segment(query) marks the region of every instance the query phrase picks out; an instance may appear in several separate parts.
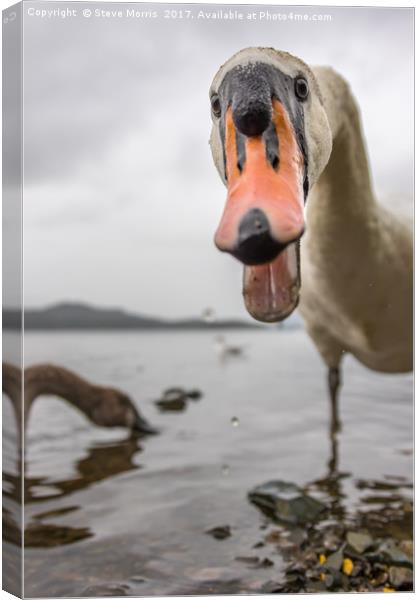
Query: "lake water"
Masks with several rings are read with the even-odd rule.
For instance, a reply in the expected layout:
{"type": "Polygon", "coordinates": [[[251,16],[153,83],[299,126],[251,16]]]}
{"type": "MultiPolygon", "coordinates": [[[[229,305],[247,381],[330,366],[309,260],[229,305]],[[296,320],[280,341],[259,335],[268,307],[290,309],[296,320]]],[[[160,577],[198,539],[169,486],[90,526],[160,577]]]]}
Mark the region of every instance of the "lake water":
{"type": "MultiPolygon", "coordinates": [[[[329,411],[325,368],[311,342],[302,329],[225,330],[226,343],[243,348],[241,355],[222,358],[215,342],[216,332],[81,332],[27,333],[25,340],[26,365],[49,361],[73,370],[93,382],[120,388],[129,394],[146,418],[160,430],[159,435],[134,440],[122,429],[109,430],[95,427],[69,405],[54,398],[38,397],[30,416],[26,442],[25,567],[25,596],[146,595],[256,592],[266,580],[281,578],[284,562],[281,553],[269,544],[254,548],[275,526],[248,501],[247,494],[254,486],[276,478],[305,486],[327,477],[331,451],[329,435],[329,411]],[[161,413],[154,402],[167,387],[200,388],[204,396],[198,401],[191,401],[184,412],[161,413]],[[257,570],[238,558],[254,556],[271,558],[273,566],[257,570]],[[204,533],[212,527],[230,525],[232,536],[222,541],[204,533]]],[[[380,375],[364,368],[349,356],[344,360],[344,384],[340,399],[343,428],[339,438],[340,493],[334,498],[345,515],[371,510],[393,500],[390,495],[411,499],[413,430],[412,375],[380,375]],[[370,482],[388,483],[380,494],[370,482]]],[[[9,458],[5,463],[8,496],[13,496],[14,464],[9,458]]],[[[11,412],[7,401],[3,410],[11,412]]]]}

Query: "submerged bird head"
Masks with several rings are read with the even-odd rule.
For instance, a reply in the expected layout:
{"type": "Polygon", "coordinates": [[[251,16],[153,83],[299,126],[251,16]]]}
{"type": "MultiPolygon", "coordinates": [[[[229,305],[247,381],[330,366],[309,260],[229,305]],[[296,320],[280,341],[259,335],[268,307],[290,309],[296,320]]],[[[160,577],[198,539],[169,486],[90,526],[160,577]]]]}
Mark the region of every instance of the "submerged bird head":
{"type": "Polygon", "coordinates": [[[89,416],[95,424],[104,427],[126,427],[138,433],[147,433],[151,434],[156,433],[155,429],[149,425],[147,421],[140,415],[130,398],[124,393],[119,390],[111,388],[98,388],[92,403],[92,410],[89,416]]]}
{"type": "Polygon", "coordinates": [[[304,206],[308,192],[328,162],[332,144],[331,135],[319,88],[311,69],[299,59],[287,53],[267,48],[248,48],[236,54],[220,68],[213,81],[210,91],[210,97],[213,125],[210,142],[214,161],[221,177],[228,189],[228,195],[222,218],[215,235],[216,246],[222,251],[231,253],[245,265],[244,280],[244,295],[247,308],[251,315],[262,321],[279,321],[288,316],[297,306],[300,286],[299,241],[304,232],[304,206]]]}

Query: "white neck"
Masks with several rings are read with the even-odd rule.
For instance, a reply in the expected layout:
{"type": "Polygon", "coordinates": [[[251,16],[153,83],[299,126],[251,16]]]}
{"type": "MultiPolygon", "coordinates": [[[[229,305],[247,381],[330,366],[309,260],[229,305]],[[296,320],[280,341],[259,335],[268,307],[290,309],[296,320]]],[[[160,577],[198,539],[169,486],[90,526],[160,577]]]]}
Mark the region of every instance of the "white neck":
{"type": "MultiPolygon", "coordinates": [[[[364,252],[369,242],[372,223],[375,219],[377,205],[373,194],[368,161],[357,105],[346,82],[331,69],[318,68],[314,71],[320,86],[324,100],[324,106],[332,132],[333,142],[332,152],[327,166],[310,192],[307,203],[307,235],[306,245],[313,251],[321,254],[324,259],[327,253],[330,263],[334,252],[348,245],[349,253],[357,249],[364,252]]],[[[341,259],[343,259],[343,250],[339,251],[341,259]]],[[[344,266],[341,261],[340,269],[344,266]]]]}

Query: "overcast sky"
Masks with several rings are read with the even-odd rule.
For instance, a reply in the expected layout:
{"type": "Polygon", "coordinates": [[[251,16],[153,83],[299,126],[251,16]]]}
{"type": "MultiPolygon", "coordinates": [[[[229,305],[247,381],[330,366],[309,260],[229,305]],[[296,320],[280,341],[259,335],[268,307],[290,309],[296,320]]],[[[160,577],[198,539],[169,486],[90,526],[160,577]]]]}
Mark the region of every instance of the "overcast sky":
{"type": "MultiPolygon", "coordinates": [[[[230,257],[219,253],[213,245],[213,236],[225,199],[225,190],[215,170],[208,145],[210,126],[208,88],[218,67],[235,52],[246,46],[271,46],[294,53],[310,64],[331,64],[349,80],[361,107],[376,189],[389,204],[406,211],[412,203],[413,120],[413,38],[412,11],[403,9],[269,7],[270,12],[330,13],[333,22],[251,22],[82,17],[81,10],[86,7],[99,8],[98,4],[50,2],[44,8],[78,8],[78,18],[53,19],[25,16],[24,122],[25,126],[25,306],[40,306],[62,300],[80,300],[103,306],[119,306],[138,312],[169,316],[199,315],[205,307],[214,307],[218,316],[246,316],[241,297],[241,266],[230,257]]],[[[165,5],[138,5],[162,13],[165,5]]],[[[130,5],[117,4],[120,10],[130,5]]]]}

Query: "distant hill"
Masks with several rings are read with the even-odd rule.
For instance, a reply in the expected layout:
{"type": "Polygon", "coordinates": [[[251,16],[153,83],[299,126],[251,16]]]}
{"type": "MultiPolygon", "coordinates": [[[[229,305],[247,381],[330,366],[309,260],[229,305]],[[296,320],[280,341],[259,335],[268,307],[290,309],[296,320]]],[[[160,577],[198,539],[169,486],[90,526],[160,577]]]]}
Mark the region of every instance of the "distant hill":
{"type": "MultiPolygon", "coordinates": [[[[193,319],[169,320],[130,313],[119,309],[106,309],[94,307],[83,303],[61,303],[42,309],[25,309],[25,329],[49,330],[76,329],[144,329],[150,330],[163,329],[181,330],[190,329],[254,328],[261,327],[260,325],[239,320],[218,320],[210,323],[200,319],[193,319]]],[[[20,329],[21,315],[20,310],[4,308],[3,313],[3,329],[20,329]]]]}

